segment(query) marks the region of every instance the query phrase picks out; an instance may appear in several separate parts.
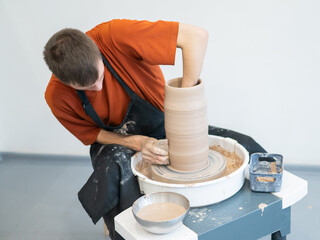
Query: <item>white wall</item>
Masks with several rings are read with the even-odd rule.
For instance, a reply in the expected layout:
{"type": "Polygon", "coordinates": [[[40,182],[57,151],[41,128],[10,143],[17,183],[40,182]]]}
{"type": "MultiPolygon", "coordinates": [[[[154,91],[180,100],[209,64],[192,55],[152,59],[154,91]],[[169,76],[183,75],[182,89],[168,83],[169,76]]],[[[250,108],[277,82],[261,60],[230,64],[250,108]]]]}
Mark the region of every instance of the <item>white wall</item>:
{"type": "MultiPolygon", "coordinates": [[[[187,0],[171,1],[167,0],[157,1],[140,0],[130,1],[75,0],[71,1],[62,0],[48,1],[34,0],[24,1],[0,0],[0,27],[1,31],[0,58],[1,77],[0,94],[0,152],[40,153],[86,155],[88,150],[55,120],[45,102],[44,93],[50,73],[42,59],[43,46],[52,34],[64,27],[72,27],[86,31],[101,22],[117,18],[144,19],[153,20],[161,19],[179,21],[196,25],[206,28],[210,35],[209,44],[201,78],[205,80],[208,105],[208,119],[210,124],[232,129],[248,134],[261,143],[268,151],[282,153],[287,163],[320,165],[318,150],[320,130],[319,93],[320,33],[319,29],[320,15],[320,2],[316,0],[241,0],[201,1],[187,0]]],[[[163,66],[164,73],[167,79],[181,75],[181,55],[178,50],[176,66],[163,66]]]]}

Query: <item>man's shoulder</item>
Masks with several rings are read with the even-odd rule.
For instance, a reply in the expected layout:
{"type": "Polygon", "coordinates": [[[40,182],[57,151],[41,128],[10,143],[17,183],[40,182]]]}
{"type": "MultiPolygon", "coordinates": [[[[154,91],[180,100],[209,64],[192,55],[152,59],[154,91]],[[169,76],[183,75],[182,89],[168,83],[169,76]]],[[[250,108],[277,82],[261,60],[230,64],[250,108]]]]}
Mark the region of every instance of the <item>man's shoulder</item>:
{"type": "Polygon", "coordinates": [[[87,35],[92,36],[100,34],[107,34],[111,31],[117,30],[118,29],[123,30],[123,27],[125,30],[127,25],[129,27],[132,23],[136,22],[136,20],[122,19],[112,19],[112,20],[100,23],[91,29],[86,32],[87,35]]]}
{"type": "Polygon", "coordinates": [[[69,101],[74,98],[75,92],[71,87],[67,86],[61,82],[53,75],[52,76],[47,86],[45,93],[45,99],[47,103],[51,109],[54,108],[61,106],[65,103],[69,101]]]}
{"type": "Polygon", "coordinates": [[[171,24],[175,22],[160,20],[154,22],[147,20],[124,19],[123,19],[113,19],[108,21],[100,23],[85,33],[89,35],[94,35],[101,32],[106,33],[115,34],[119,32],[124,32],[128,31],[131,32],[137,30],[145,30],[146,28],[153,27],[157,27],[162,24],[171,24]]]}

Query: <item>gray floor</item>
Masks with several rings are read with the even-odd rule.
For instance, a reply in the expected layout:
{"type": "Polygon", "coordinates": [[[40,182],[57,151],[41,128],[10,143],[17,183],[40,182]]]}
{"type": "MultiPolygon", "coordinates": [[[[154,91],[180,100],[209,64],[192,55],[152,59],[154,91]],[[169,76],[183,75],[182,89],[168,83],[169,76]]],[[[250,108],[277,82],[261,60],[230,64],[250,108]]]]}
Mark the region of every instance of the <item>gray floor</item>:
{"type": "MultiPolygon", "coordinates": [[[[103,231],[102,219],[95,226],[91,221],[83,209],[77,198],[77,193],[92,172],[89,158],[81,157],[76,158],[72,157],[55,156],[49,157],[47,156],[8,154],[3,153],[0,162],[0,240],[54,240],[80,240],[84,239],[97,240],[104,240],[109,239],[104,236],[103,231]]],[[[309,182],[309,194],[302,200],[292,207],[292,212],[291,233],[287,239],[292,240],[318,240],[320,235],[320,204],[318,200],[320,197],[320,168],[315,168],[286,166],[287,170],[305,179],[309,182]]],[[[261,239],[265,240],[270,239],[270,235],[261,239]]]]}

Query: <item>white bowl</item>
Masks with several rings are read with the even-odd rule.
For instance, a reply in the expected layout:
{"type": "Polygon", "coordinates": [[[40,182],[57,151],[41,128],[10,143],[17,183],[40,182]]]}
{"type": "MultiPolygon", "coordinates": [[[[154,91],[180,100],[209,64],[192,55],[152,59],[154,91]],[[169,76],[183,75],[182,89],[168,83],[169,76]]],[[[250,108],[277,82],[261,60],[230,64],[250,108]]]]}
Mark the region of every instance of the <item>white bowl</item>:
{"type": "Polygon", "coordinates": [[[190,207],[190,204],[187,198],[180,194],[169,192],[161,192],[159,193],[154,193],[149,195],[145,195],[141,197],[135,201],[132,207],[132,211],[134,216],[137,221],[146,231],[157,234],[163,234],[171,232],[177,228],[182,225],[182,222],[186,215],[190,207]],[[137,214],[141,209],[151,204],[155,204],[156,203],[173,203],[181,206],[186,209],[181,215],[175,218],[169,220],[161,221],[152,221],[141,218],[137,214]]]}

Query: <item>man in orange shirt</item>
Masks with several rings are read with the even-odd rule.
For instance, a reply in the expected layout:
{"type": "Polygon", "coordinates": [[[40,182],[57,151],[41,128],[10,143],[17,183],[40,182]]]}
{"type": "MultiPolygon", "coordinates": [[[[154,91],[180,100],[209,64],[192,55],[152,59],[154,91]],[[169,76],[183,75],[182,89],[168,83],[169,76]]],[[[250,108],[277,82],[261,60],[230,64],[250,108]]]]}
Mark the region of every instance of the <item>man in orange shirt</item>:
{"type": "MultiPolygon", "coordinates": [[[[155,22],[128,20],[113,20],[101,24],[86,33],[73,29],[63,29],[52,36],[46,45],[44,51],[44,58],[49,68],[53,73],[45,93],[45,98],[52,112],[61,124],[77,138],[86,145],[91,145],[90,154],[94,171],[78,194],[80,201],[95,224],[102,216],[109,230],[111,239],[123,239],[114,231],[114,217],[119,213],[132,205],[137,198],[141,196],[137,180],[133,175],[130,166],[131,156],[137,151],[141,151],[143,160],[156,164],[168,164],[168,153],[160,148],[156,147],[158,139],[165,139],[163,110],[165,81],[161,71],[159,65],[174,65],[176,48],[181,48],[183,59],[183,76],[182,87],[189,87],[195,85],[199,78],[207,44],[208,34],[206,30],[194,26],[176,22],[159,21],[155,22]]],[[[253,139],[229,130],[213,127],[209,127],[209,133],[221,136],[234,138],[251,153],[265,151],[253,139]]]]}
{"type": "Polygon", "coordinates": [[[201,70],[207,43],[208,35],[206,31],[198,27],[181,23],[160,21],[154,22],[126,20],[113,20],[97,26],[85,34],[75,29],[63,29],[52,36],[46,45],[44,51],[44,58],[49,68],[53,74],[48,85],[45,96],[52,112],[62,125],[86,145],[91,145],[90,151],[94,172],[79,193],[79,199],[87,212],[95,223],[103,216],[110,233],[111,239],[122,239],[114,230],[113,217],[131,205],[140,195],[138,184],[130,169],[130,158],[137,151],[141,151],[143,160],[157,164],[166,164],[168,160],[168,153],[160,148],[156,147],[156,141],[165,137],[163,112],[164,90],[165,81],[159,66],[161,64],[174,64],[176,48],[182,48],[183,64],[183,87],[193,86],[198,80],[201,70]]]}

